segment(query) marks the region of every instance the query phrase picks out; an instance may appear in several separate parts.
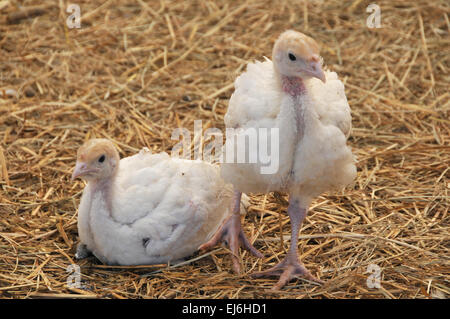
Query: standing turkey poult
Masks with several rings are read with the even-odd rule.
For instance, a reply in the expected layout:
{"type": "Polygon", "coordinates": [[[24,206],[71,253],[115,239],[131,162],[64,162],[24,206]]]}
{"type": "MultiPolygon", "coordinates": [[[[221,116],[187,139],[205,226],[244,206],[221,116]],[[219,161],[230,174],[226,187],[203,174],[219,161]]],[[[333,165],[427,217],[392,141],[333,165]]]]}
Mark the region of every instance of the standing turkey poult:
{"type": "Polygon", "coordinates": [[[88,182],[83,192],[78,213],[78,227],[80,242],[77,249],[76,258],[85,258],[91,251],[102,263],[120,265],[132,265],[174,262],[188,256],[197,250],[199,246],[210,238],[229,214],[232,194],[232,185],[223,183],[219,168],[205,162],[172,158],[167,153],[153,154],[145,148],[135,155],[120,160],[117,150],[108,139],[93,139],[88,141],[78,150],[77,162],[71,179],[81,177],[88,182]]]}
{"type": "MultiPolygon", "coordinates": [[[[273,61],[249,63],[246,71],[235,80],[235,91],[230,100],[225,122],[227,128],[237,129],[234,138],[240,134],[248,134],[247,130],[257,128],[274,128],[279,130],[279,170],[274,174],[261,174],[262,162],[250,163],[223,163],[221,173],[226,182],[231,182],[236,190],[233,200],[238,203],[242,192],[259,192],[282,191],[289,193],[288,213],[291,223],[291,241],[288,253],[283,261],[270,269],[253,275],[254,277],[280,275],[280,279],[274,288],[279,289],[296,276],[302,276],[314,281],[322,282],[311,274],[298,259],[297,244],[299,230],[312,199],[326,191],[342,187],[352,182],[356,175],[353,155],[345,143],[351,128],[350,109],[346,98],[343,84],[334,72],[324,71],[317,43],[311,38],[299,32],[288,30],[280,35],[273,48],[273,61]]],[[[242,231],[239,215],[239,205],[235,205],[232,214],[210,241],[199,247],[203,249],[211,248],[221,240],[225,240],[229,243],[235,270],[239,273],[238,249],[240,244],[256,255],[261,255],[248,241],[242,231]]],[[[247,145],[235,145],[238,151],[247,145]]],[[[227,138],[227,153],[228,143],[233,139],[227,138]]],[[[244,152],[250,152],[245,147],[244,152]]]]}

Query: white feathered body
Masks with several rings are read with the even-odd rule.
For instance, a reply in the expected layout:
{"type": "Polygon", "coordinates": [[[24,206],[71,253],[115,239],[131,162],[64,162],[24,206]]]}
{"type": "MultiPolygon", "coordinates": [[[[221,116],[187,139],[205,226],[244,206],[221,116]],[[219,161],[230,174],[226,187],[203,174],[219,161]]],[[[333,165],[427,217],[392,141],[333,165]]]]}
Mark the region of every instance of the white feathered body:
{"type": "Polygon", "coordinates": [[[199,246],[210,238],[228,215],[232,193],[232,185],[224,183],[218,167],[201,161],[191,161],[171,157],[165,153],[153,154],[143,149],[140,153],[120,160],[119,171],[113,180],[107,193],[97,190],[89,182],[84,191],[79,207],[78,226],[80,239],[94,255],[107,264],[132,265],[174,262],[195,252],[199,246]]]}
{"type": "MultiPolygon", "coordinates": [[[[356,172],[353,155],[346,143],[351,127],[351,116],[343,85],[334,72],[326,71],[326,84],[314,78],[304,81],[306,93],[298,96],[289,95],[283,91],[271,61],[249,63],[246,71],[235,80],[235,91],[230,100],[225,122],[227,128],[239,129],[235,135],[245,134],[253,128],[279,129],[279,170],[273,174],[261,174],[261,168],[268,165],[259,160],[255,163],[223,163],[221,172],[225,181],[233,184],[236,189],[245,192],[258,192],[283,191],[299,194],[306,204],[314,197],[326,191],[345,186],[355,178],[356,172]]],[[[226,154],[231,139],[227,135],[226,154]]],[[[248,146],[239,144],[234,153],[240,148],[248,146]]],[[[249,152],[247,147],[244,151],[249,152]]]]}

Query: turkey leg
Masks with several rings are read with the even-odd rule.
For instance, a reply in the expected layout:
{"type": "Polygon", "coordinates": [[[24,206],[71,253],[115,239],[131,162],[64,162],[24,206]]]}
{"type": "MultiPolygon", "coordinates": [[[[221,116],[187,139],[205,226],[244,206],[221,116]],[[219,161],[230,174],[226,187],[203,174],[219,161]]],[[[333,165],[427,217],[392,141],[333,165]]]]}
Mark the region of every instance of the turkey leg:
{"type": "Polygon", "coordinates": [[[278,290],[284,286],[292,279],[300,276],[312,281],[319,283],[324,283],[312,275],[298,258],[297,245],[300,226],[307,214],[307,209],[300,206],[298,200],[294,198],[290,199],[288,209],[288,213],[291,223],[291,238],[290,247],[285,259],[278,264],[268,270],[252,274],[252,277],[280,276],[279,280],[275,286],[271,289],[278,290]]]}
{"type": "Polygon", "coordinates": [[[212,238],[207,242],[199,247],[200,250],[204,250],[209,249],[216,245],[221,241],[226,242],[230,249],[232,254],[231,256],[233,263],[233,268],[236,273],[240,273],[239,246],[249,251],[257,257],[262,258],[263,256],[249,241],[243,232],[240,219],[240,205],[242,193],[238,191],[235,191],[233,197],[232,206],[232,214],[226,219],[212,238]]]}

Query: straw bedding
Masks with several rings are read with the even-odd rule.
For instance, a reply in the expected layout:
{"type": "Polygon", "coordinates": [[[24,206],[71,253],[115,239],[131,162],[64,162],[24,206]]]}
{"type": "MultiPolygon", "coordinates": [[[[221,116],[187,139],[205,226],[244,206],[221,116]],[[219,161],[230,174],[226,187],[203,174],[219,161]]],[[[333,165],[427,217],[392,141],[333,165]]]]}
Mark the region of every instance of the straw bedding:
{"type": "Polygon", "coordinates": [[[449,54],[450,8],[447,1],[376,1],[381,9],[381,28],[370,29],[366,25],[368,1],[147,1],[78,1],[82,17],[80,29],[69,29],[66,24],[68,1],[6,1],[0,4],[0,298],[72,297],[77,298],[445,298],[449,296],[449,197],[450,185],[449,54]],[[274,40],[282,31],[290,28],[305,32],[320,42],[325,64],[339,74],[345,84],[354,126],[349,142],[357,158],[358,178],[342,192],[324,194],[315,199],[300,233],[299,253],[306,266],[326,283],[321,286],[300,279],[290,282],[282,291],[270,291],[277,279],[251,279],[248,274],[271,266],[286,254],[290,232],[286,194],[251,194],[251,204],[244,223],[244,230],[265,256],[262,261],[242,251],[242,275],[233,274],[227,249],[223,247],[191,256],[185,264],[130,267],[107,267],[92,258],[76,262],[73,258],[77,240],[76,212],[83,186],[82,181],[70,182],[70,176],[78,147],[88,138],[103,137],[115,141],[123,158],[146,146],[156,152],[169,151],[177,141],[170,138],[173,128],[184,127],[193,132],[193,120],[202,120],[204,130],[212,126],[224,130],[223,120],[235,77],[245,70],[246,63],[270,55],[274,40]],[[68,287],[67,282],[70,264],[79,264],[81,272],[81,287],[68,287]],[[379,289],[366,284],[372,276],[367,267],[378,267],[381,280],[379,289]]]}

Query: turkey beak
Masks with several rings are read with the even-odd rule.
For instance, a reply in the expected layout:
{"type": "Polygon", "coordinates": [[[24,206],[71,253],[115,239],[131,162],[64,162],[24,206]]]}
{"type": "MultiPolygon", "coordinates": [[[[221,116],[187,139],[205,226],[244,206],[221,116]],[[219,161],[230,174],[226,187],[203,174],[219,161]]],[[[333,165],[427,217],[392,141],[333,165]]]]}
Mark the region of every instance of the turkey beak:
{"type": "Polygon", "coordinates": [[[310,75],[319,79],[324,83],[326,82],[326,77],[324,72],[322,68],[321,62],[319,60],[317,61],[312,61],[310,64],[310,71],[308,72],[310,75]]]}
{"type": "Polygon", "coordinates": [[[85,162],[77,162],[71,178],[72,182],[73,181],[77,178],[86,174],[90,172],[89,171],[85,162]]]}

